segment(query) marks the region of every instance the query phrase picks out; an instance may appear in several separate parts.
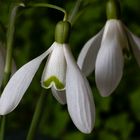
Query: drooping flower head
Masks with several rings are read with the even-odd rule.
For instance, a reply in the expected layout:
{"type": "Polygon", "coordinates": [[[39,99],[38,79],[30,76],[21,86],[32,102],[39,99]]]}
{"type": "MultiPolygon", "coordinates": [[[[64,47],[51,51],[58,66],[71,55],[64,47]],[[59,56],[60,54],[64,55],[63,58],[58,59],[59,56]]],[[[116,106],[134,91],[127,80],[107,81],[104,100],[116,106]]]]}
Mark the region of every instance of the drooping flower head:
{"type": "Polygon", "coordinates": [[[140,39],[130,32],[127,28],[122,22],[119,18],[120,18],[120,8],[119,4],[117,0],[109,0],[107,3],[107,15],[108,19],[103,29],[96,35],[89,40],[84,46],[78,58],[78,64],[81,69],[86,76],[90,75],[95,68],[95,78],[97,87],[102,97],[103,96],[108,96],[115,90],[119,83],[122,77],[123,72],[124,60],[124,55],[127,55],[127,51],[128,52],[132,49],[138,63],[140,66],[140,39]]]}
{"type": "Polygon", "coordinates": [[[48,56],[48,60],[47,61],[42,75],[41,82],[42,87],[46,89],[51,88],[54,96],[61,104],[67,104],[68,110],[71,117],[74,123],[79,130],[84,133],[90,133],[94,125],[95,119],[95,107],[93,99],[91,90],[88,82],[86,78],[82,73],[75,61],[73,56],[69,48],[68,42],[70,31],[70,23],[66,21],[61,21],[56,25],[55,41],[49,49],[45,52],[39,56],[21,67],[12,77],[9,81],[4,90],[0,98],[0,115],[4,115],[14,110],[19,103],[30,84],[42,61],[48,56]]]}

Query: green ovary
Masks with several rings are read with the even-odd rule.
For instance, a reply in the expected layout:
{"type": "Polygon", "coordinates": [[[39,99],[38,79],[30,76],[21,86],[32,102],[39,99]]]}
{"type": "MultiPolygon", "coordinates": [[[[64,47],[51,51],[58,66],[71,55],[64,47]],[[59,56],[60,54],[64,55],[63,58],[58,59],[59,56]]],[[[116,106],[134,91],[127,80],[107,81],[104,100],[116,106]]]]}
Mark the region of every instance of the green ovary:
{"type": "Polygon", "coordinates": [[[43,84],[45,87],[49,87],[51,83],[54,83],[57,89],[61,90],[65,88],[64,84],[55,76],[51,76],[51,77],[47,79],[47,80],[43,82],[43,84]]]}

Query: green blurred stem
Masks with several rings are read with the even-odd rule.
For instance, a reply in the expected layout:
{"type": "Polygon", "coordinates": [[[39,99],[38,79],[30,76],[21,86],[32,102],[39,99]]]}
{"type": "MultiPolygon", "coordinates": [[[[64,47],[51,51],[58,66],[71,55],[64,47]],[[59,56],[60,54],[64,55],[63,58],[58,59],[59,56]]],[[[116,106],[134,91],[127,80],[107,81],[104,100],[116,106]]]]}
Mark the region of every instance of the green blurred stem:
{"type": "Polygon", "coordinates": [[[77,0],[75,5],[74,8],[73,8],[71,13],[68,19],[72,24],[72,21],[75,17],[79,10],[82,0],[77,0]]]}
{"type": "MultiPolygon", "coordinates": [[[[6,52],[6,59],[4,71],[4,75],[2,84],[2,88],[3,90],[9,80],[11,72],[12,60],[12,56],[13,48],[12,46],[13,42],[13,38],[15,27],[14,28],[15,23],[16,15],[18,7],[23,6],[24,6],[21,2],[20,4],[16,4],[12,9],[9,21],[8,29],[7,34],[7,39],[6,46],[7,44],[6,49],[7,49],[6,52]]],[[[1,120],[0,133],[0,140],[4,140],[5,124],[6,120],[6,116],[2,116],[1,120]]]]}
{"type": "Polygon", "coordinates": [[[22,3],[18,4],[16,4],[13,8],[11,12],[9,23],[8,28],[7,35],[6,50],[7,48],[6,53],[6,59],[4,71],[4,72],[3,86],[4,88],[7,83],[10,77],[12,64],[12,60],[13,46],[12,48],[14,34],[15,28],[15,23],[17,11],[17,10],[21,5],[23,8],[24,4],[22,3]]]}
{"type": "Polygon", "coordinates": [[[6,117],[5,116],[1,116],[1,120],[0,133],[0,140],[4,140],[4,135],[5,127],[5,123],[6,117]]]}
{"type": "Polygon", "coordinates": [[[66,10],[58,6],[46,3],[38,3],[34,4],[30,4],[27,6],[36,7],[46,7],[50,8],[55,9],[64,13],[64,18],[63,19],[64,21],[67,20],[68,16],[66,10]]]}
{"type": "Polygon", "coordinates": [[[34,140],[36,135],[36,134],[39,124],[42,113],[46,102],[46,92],[45,94],[43,90],[42,93],[41,93],[37,104],[36,107],[33,117],[30,127],[28,132],[27,139],[25,140],[34,140]]]}

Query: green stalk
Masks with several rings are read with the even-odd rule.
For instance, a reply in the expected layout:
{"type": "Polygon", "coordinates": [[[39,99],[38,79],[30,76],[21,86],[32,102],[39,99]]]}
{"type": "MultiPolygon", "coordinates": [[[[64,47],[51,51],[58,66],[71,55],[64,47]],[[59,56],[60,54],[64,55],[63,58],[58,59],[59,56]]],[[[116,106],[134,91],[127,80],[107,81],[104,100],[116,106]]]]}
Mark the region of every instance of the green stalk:
{"type": "Polygon", "coordinates": [[[46,3],[38,3],[34,4],[30,4],[27,6],[36,7],[46,7],[50,8],[55,9],[64,13],[64,20],[63,18],[64,21],[67,20],[68,16],[66,10],[58,6],[46,3]]]}
{"type": "Polygon", "coordinates": [[[68,19],[70,23],[71,22],[72,24],[72,21],[75,17],[78,12],[81,5],[82,0],[77,0],[77,1],[73,9],[72,10],[72,11],[68,19]]]}
{"type": "MultiPolygon", "coordinates": [[[[7,49],[6,52],[6,59],[4,71],[4,76],[2,84],[2,89],[4,88],[9,80],[11,74],[12,60],[12,55],[13,49],[12,45],[13,43],[13,39],[15,28],[14,26],[15,24],[16,15],[18,7],[23,6],[24,6],[24,5],[20,3],[20,4],[15,5],[11,12],[9,23],[7,34],[7,39],[6,46],[7,44],[6,49],[7,49]]],[[[5,124],[6,120],[6,116],[2,116],[1,119],[0,134],[0,140],[4,140],[5,124]]]]}
{"type": "Polygon", "coordinates": [[[35,138],[38,127],[40,121],[41,115],[43,111],[46,101],[46,93],[42,92],[40,95],[38,102],[36,106],[36,107],[33,117],[30,127],[28,132],[27,139],[25,140],[34,140],[35,138]]]}
{"type": "Polygon", "coordinates": [[[85,4],[86,1],[81,0],[77,0],[74,7],[71,11],[69,15],[68,20],[71,24],[72,27],[83,13],[84,12],[91,6],[93,7],[93,3],[95,7],[95,5],[96,1],[88,2],[85,4]]]}
{"type": "Polygon", "coordinates": [[[1,116],[1,120],[0,133],[0,140],[4,140],[4,135],[5,127],[5,123],[6,117],[5,116],[1,116]]]}
{"type": "Polygon", "coordinates": [[[12,60],[13,46],[12,48],[14,34],[15,28],[15,23],[17,11],[17,10],[21,5],[23,8],[24,4],[20,3],[21,4],[17,4],[16,7],[15,5],[11,12],[9,23],[8,28],[7,35],[6,50],[7,48],[6,53],[6,59],[4,71],[4,72],[3,86],[4,88],[7,83],[9,79],[11,74],[12,60]]]}

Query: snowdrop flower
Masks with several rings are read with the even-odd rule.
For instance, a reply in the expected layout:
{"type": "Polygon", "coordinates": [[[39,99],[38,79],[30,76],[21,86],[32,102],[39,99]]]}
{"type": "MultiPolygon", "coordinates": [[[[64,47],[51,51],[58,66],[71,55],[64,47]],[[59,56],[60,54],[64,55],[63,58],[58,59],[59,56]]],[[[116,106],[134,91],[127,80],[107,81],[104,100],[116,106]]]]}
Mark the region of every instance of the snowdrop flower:
{"type": "Polygon", "coordinates": [[[115,90],[119,83],[122,77],[124,64],[124,59],[123,55],[128,55],[126,54],[131,48],[133,52],[139,65],[140,65],[140,39],[130,32],[125,26],[122,22],[121,20],[115,18],[119,16],[117,16],[116,3],[114,3],[114,0],[110,0],[107,6],[108,6],[107,13],[109,19],[107,21],[104,28],[96,35],[89,40],[84,46],[78,58],[78,62],[77,62],[79,66],[82,70],[85,75],[87,76],[92,73],[92,72],[95,68],[95,78],[97,87],[102,97],[103,96],[108,96],[115,90]]]}
{"type": "Polygon", "coordinates": [[[54,96],[59,102],[63,104],[67,103],[69,113],[74,123],[79,130],[84,133],[90,133],[93,127],[95,119],[95,107],[93,99],[91,90],[89,84],[87,80],[80,70],[74,59],[73,55],[72,55],[67,42],[69,37],[70,25],[68,21],[62,21],[57,24],[56,29],[55,41],[49,49],[45,52],[36,58],[21,67],[12,77],[9,81],[4,90],[0,98],[0,115],[4,115],[14,110],[19,103],[30,84],[42,61],[49,55],[47,62],[42,75],[41,81],[42,87],[47,88],[45,89],[51,88],[54,96]]]}

